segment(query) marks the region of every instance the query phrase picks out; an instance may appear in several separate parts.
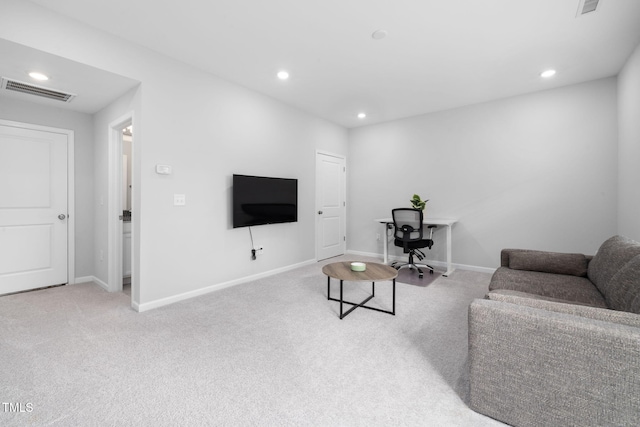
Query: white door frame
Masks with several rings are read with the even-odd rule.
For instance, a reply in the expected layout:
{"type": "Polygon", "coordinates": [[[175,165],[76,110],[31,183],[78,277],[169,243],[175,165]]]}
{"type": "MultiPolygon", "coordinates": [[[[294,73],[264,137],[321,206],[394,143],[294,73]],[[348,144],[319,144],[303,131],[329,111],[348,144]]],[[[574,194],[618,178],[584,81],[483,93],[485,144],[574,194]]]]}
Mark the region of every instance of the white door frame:
{"type": "MultiPolygon", "coordinates": [[[[348,226],[347,220],[346,209],[347,189],[346,168],[347,158],[343,155],[321,150],[316,150],[315,159],[313,160],[317,163],[318,155],[323,155],[337,158],[343,160],[345,167],[345,171],[342,189],[345,204],[343,205],[344,221],[344,236],[345,240],[343,241],[344,249],[343,251],[346,255],[346,238],[348,226]]],[[[316,261],[319,257],[318,252],[318,245],[319,223],[316,217],[315,236],[315,251],[316,261]]],[[[314,217],[317,213],[318,209],[318,193],[315,196],[315,204],[314,217]]],[[[315,176],[316,181],[314,190],[317,191],[318,170],[315,176]]]]}
{"type": "MultiPolygon", "coordinates": [[[[123,153],[122,142],[123,129],[133,123],[133,112],[130,112],[111,122],[108,126],[109,138],[108,195],[107,220],[108,245],[107,252],[108,277],[107,282],[109,292],[122,292],[122,274],[123,268],[122,264],[123,250],[123,221],[119,218],[123,215],[122,198],[122,157],[123,153]]],[[[132,221],[132,249],[135,241],[133,230],[135,225],[132,221]]],[[[135,275],[133,264],[132,266],[132,289],[135,275]]],[[[132,184],[132,192],[136,190],[136,186],[132,184]]],[[[134,157],[132,153],[132,165],[134,157]]],[[[132,290],[132,300],[134,295],[132,290]]]]}
{"type": "Polygon", "coordinates": [[[43,131],[66,135],[67,139],[67,284],[75,284],[75,189],[74,134],[73,130],[38,125],[27,123],[11,121],[0,119],[0,125],[25,129],[43,131]]]}

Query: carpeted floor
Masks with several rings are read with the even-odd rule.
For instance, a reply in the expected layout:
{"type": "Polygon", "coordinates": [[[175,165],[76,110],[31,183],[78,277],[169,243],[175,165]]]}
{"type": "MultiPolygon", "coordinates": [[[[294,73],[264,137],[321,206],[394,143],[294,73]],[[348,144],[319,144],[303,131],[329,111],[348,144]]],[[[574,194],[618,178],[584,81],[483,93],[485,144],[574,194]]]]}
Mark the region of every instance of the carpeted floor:
{"type": "MultiPolygon", "coordinates": [[[[82,284],[0,297],[0,426],[87,426],[91,425],[184,426],[499,426],[503,424],[474,412],[466,406],[467,307],[471,300],[485,295],[490,275],[460,270],[425,287],[397,284],[396,316],[359,308],[342,320],[337,317],[339,303],[326,300],[326,278],[320,271],[325,263],[350,259],[341,257],[139,314],[130,309],[130,297],[124,293],[108,294],[95,284],[82,284]]],[[[389,309],[391,287],[382,283],[376,287],[376,298],[370,302],[389,309]]],[[[345,298],[362,299],[370,285],[355,283],[345,285],[345,298]]]]}
{"type": "Polygon", "coordinates": [[[403,268],[398,271],[398,276],[395,280],[398,282],[411,285],[425,287],[429,285],[442,276],[442,273],[435,270],[433,274],[430,274],[427,269],[423,269],[424,274],[422,278],[420,278],[418,272],[414,270],[407,268],[403,268]]]}

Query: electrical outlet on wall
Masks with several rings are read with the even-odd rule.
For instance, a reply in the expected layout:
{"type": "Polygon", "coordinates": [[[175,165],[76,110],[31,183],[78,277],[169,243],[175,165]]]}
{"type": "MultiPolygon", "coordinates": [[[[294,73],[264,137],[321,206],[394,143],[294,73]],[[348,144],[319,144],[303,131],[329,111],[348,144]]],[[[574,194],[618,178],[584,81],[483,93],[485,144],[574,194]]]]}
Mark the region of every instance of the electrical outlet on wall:
{"type": "Polygon", "coordinates": [[[186,195],[184,194],[174,194],[174,206],[185,206],[186,204],[186,195]]]}

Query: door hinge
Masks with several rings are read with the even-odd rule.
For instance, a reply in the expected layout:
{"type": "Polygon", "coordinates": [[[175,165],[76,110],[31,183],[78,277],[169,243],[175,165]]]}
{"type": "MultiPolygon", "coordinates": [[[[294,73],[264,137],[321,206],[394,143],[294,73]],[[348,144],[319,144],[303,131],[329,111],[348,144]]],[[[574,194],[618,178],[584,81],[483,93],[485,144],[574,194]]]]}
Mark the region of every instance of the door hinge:
{"type": "Polygon", "coordinates": [[[346,241],[346,236],[343,236],[343,241],[346,241]]]}

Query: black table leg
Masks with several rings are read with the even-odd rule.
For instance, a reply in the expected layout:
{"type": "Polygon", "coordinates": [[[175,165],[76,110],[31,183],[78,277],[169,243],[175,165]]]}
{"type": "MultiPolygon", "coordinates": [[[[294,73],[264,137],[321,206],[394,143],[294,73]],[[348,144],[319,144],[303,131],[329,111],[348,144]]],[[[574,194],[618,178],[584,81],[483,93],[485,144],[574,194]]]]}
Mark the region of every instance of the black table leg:
{"type": "Polygon", "coordinates": [[[396,280],[394,277],[393,281],[392,290],[393,288],[392,295],[392,315],[395,315],[395,311],[396,289],[396,280]]]}
{"type": "Polygon", "coordinates": [[[343,280],[340,280],[340,318],[341,320],[344,316],[343,315],[343,280]]]}
{"type": "Polygon", "coordinates": [[[392,311],[384,310],[378,308],[366,306],[364,305],[375,296],[375,282],[372,282],[372,294],[360,303],[355,303],[344,300],[343,295],[343,280],[340,280],[340,299],[332,298],[330,295],[330,278],[328,275],[327,284],[327,300],[340,301],[340,319],[343,319],[345,317],[358,307],[362,307],[368,309],[390,314],[395,315],[395,279],[393,279],[393,290],[392,311]],[[344,303],[349,304],[354,306],[349,309],[344,313],[343,306],[344,303]]]}
{"type": "Polygon", "coordinates": [[[330,276],[327,276],[327,294],[328,300],[332,299],[330,297],[330,280],[331,280],[330,276]]]}

